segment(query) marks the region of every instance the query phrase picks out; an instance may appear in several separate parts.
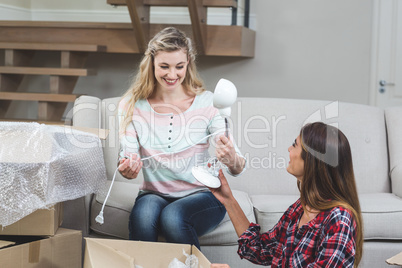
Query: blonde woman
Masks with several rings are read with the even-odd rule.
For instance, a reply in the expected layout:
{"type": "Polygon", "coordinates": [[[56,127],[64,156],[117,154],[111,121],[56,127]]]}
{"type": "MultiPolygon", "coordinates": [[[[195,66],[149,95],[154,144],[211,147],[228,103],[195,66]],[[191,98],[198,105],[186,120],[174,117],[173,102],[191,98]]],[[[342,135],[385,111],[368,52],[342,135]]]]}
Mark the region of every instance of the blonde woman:
{"type": "MultiPolygon", "coordinates": [[[[293,144],[288,148],[290,159],[287,171],[296,177],[298,187],[300,191],[300,198],[288,208],[279,221],[271,230],[265,233],[260,233],[260,226],[249,222],[234,198],[225,178],[222,172],[219,173],[222,185],[219,189],[212,190],[213,194],[224,204],[239,237],[239,247],[238,254],[251,262],[272,267],[357,267],[362,257],[363,233],[362,218],[353,170],[351,150],[346,136],[336,128],[319,122],[304,126],[293,144]]],[[[211,268],[225,268],[230,266],[221,264],[213,264],[211,268]]]]}
{"type": "Polygon", "coordinates": [[[161,234],[168,242],[192,244],[200,248],[198,237],[213,230],[223,218],[226,212],[224,207],[205,186],[199,183],[191,174],[192,167],[206,162],[209,157],[208,151],[209,143],[206,137],[213,133],[222,133],[215,136],[217,158],[227,166],[228,172],[235,175],[239,174],[245,169],[245,160],[231,140],[223,135],[224,121],[212,104],[212,93],[205,90],[203,84],[198,75],[195,63],[195,56],[190,39],[181,31],[173,27],[169,27],[156,34],[149,43],[140,65],[139,71],[131,87],[125,94],[119,104],[120,131],[121,149],[119,157],[119,171],[126,179],[135,179],[142,169],[144,180],[137,197],[129,219],[129,234],[131,240],[156,241],[161,234]]]}

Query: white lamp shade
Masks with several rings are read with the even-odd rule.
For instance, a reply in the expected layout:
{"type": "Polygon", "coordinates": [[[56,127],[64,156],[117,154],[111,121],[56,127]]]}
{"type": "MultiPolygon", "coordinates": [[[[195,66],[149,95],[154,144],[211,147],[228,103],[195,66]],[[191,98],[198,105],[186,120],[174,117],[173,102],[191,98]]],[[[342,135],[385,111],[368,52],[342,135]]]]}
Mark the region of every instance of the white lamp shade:
{"type": "Polygon", "coordinates": [[[221,113],[224,112],[222,109],[229,108],[229,110],[225,113],[229,112],[229,114],[225,116],[230,116],[230,110],[230,106],[233,105],[237,98],[237,90],[234,84],[230,81],[222,78],[218,82],[215,88],[213,100],[213,104],[216,108],[220,109],[221,114],[225,115],[221,113]]]}

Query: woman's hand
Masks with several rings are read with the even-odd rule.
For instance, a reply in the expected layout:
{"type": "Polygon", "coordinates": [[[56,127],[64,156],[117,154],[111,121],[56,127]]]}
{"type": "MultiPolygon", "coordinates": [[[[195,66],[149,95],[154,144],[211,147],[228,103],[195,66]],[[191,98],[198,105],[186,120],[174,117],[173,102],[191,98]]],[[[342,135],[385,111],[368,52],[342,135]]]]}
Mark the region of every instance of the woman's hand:
{"type": "Polygon", "coordinates": [[[232,141],[225,136],[223,135],[222,135],[218,137],[215,155],[220,162],[227,166],[232,174],[238,174],[242,172],[244,168],[245,164],[245,160],[237,154],[233,144],[232,141]]]}
{"type": "Polygon", "coordinates": [[[227,264],[221,264],[213,263],[215,264],[211,264],[210,268],[229,268],[231,267],[227,264]]]}
{"type": "Polygon", "coordinates": [[[237,155],[233,144],[231,140],[225,136],[221,134],[216,142],[216,150],[215,152],[216,156],[220,162],[228,166],[229,167],[233,166],[234,163],[237,155]]]}
{"type": "Polygon", "coordinates": [[[229,202],[230,200],[234,198],[232,192],[225,176],[224,175],[222,170],[219,170],[219,178],[221,182],[221,186],[218,188],[209,188],[210,190],[219,201],[225,206],[225,204],[229,202]]]}
{"type": "Polygon", "coordinates": [[[123,176],[127,179],[136,179],[143,165],[143,163],[140,158],[141,157],[137,154],[132,154],[130,158],[125,158],[121,160],[120,160],[118,169],[122,176],[123,176]]]}

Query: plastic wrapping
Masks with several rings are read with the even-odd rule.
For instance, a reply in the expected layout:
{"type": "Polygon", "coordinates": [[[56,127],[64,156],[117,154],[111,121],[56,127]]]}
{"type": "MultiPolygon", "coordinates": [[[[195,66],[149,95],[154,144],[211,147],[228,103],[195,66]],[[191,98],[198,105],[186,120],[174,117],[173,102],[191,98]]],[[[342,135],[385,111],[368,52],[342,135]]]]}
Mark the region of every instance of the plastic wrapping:
{"type": "Polygon", "coordinates": [[[56,203],[74,199],[96,192],[103,187],[106,180],[106,171],[104,162],[102,146],[100,140],[96,135],[59,126],[52,126],[35,123],[0,122],[0,224],[4,227],[13,223],[39,209],[48,208],[56,203]]]}
{"type": "Polygon", "coordinates": [[[183,256],[184,254],[186,258],[185,263],[182,262],[175,258],[170,262],[168,268],[197,268],[199,267],[198,263],[198,258],[194,255],[190,255],[186,253],[184,249],[183,250],[183,256]]]}

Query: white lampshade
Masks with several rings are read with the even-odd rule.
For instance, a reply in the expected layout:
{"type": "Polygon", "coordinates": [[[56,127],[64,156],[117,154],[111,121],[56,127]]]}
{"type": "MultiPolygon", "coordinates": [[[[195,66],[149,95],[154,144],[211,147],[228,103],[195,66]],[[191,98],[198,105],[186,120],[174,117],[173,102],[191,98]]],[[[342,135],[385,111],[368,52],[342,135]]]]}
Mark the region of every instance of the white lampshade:
{"type": "Polygon", "coordinates": [[[231,112],[231,108],[229,108],[233,105],[237,98],[237,90],[234,84],[230,81],[222,78],[218,82],[216,86],[214,91],[213,102],[214,107],[215,107],[220,110],[219,111],[222,116],[226,116],[226,117],[230,116],[231,112]]]}

